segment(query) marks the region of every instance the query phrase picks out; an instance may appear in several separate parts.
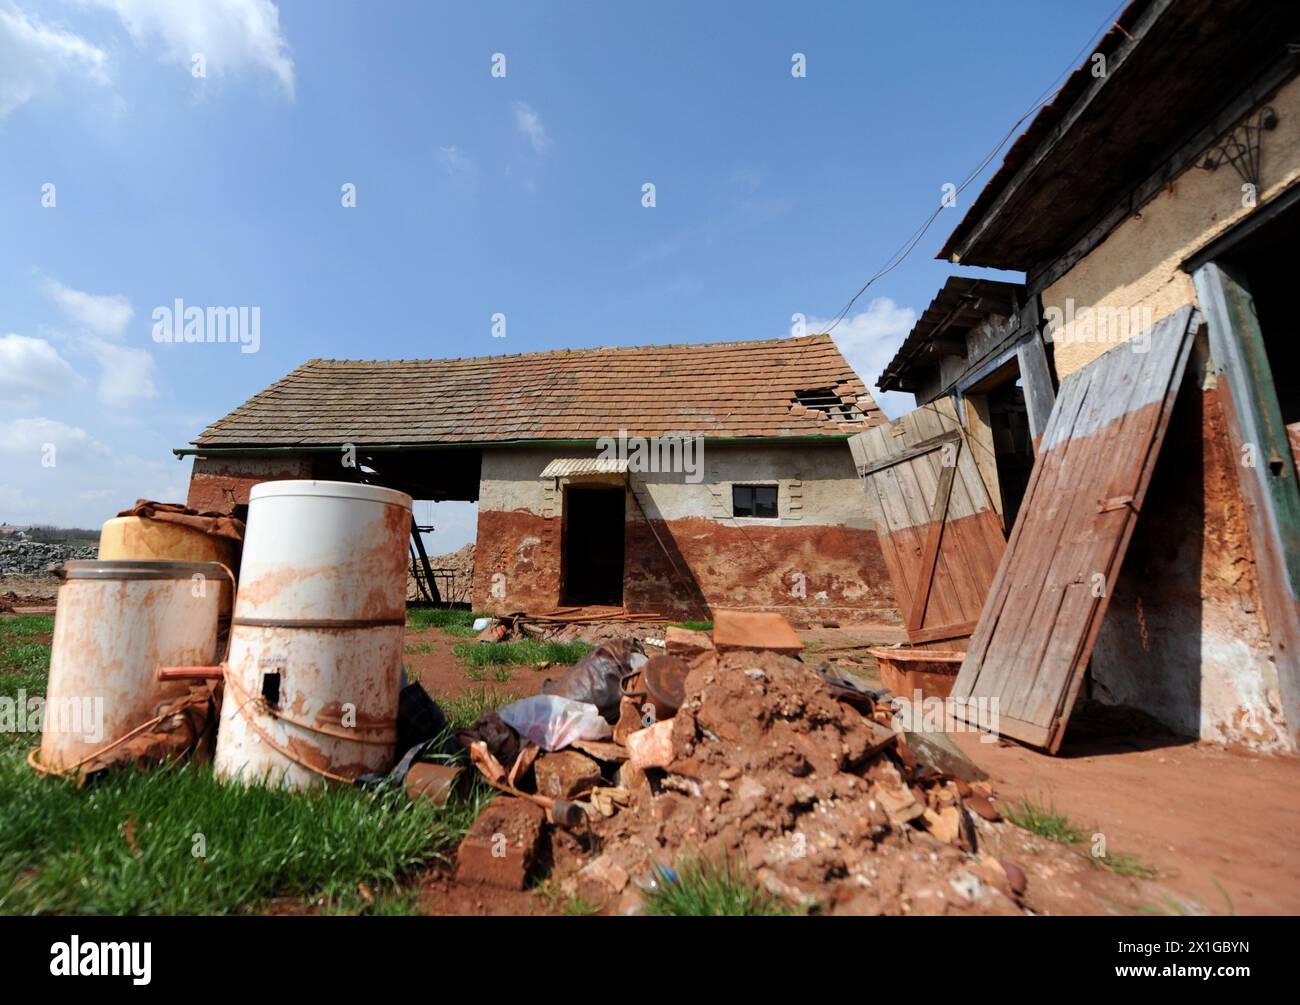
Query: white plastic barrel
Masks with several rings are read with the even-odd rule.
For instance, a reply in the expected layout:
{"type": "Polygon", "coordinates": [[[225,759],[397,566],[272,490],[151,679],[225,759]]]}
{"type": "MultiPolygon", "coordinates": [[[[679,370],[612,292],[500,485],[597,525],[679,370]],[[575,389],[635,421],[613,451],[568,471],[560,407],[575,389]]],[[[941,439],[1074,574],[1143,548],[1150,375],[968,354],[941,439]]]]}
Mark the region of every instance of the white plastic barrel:
{"type": "Polygon", "coordinates": [[[49,677],[42,721],[41,764],[53,770],[72,770],[77,763],[152,718],[161,702],[187,693],[185,681],[158,683],[159,666],[210,665],[216,658],[219,595],[227,575],[219,564],[171,561],[68,561],[64,567],[58,593],[49,677]]]}
{"type": "Polygon", "coordinates": [[[402,660],[408,539],[411,527],[411,497],[396,490],[343,482],[294,480],[262,483],[251,490],[238,594],[235,606],[215,764],[218,777],[299,788],[388,768],[393,761],[402,660]]]}

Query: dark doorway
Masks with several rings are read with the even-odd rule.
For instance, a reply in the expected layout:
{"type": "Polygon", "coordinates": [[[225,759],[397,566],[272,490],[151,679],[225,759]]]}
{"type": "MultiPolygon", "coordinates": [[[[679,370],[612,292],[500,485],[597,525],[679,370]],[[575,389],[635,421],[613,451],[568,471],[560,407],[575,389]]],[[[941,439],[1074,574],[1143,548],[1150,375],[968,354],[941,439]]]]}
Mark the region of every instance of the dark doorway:
{"type": "Polygon", "coordinates": [[[1240,271],[1250,292],[1261,333],[1282,421],[1291,435],[1293,450],[1300,446],[1300,381],[1293,379],[1300,361],[1300,327],[1297,323],[1292,300],[1295,287],[1295,236],[1300,225],[1300,200],[1243,240],[1224,257],[1227,263],[1240,271]]]}
{"type": "Polygon", "coordinates": [[[1027,488],[1034,461],[1034,450],[1029,426],[1028,415],[1018,362],[1014,360],[966,391],[968,398],[981,397],[985,417],[991,432],[1005,528],[1009,535],[1027,488]]]}
{"type": "Polygon", "coordinates": [[[623,600],[624,531],[626,515],[625,490],[621,487],[570,487],[565,488],[564,505],[564,567],[562,603],[577,605],[604,605],[621,606],[623,600]]]}

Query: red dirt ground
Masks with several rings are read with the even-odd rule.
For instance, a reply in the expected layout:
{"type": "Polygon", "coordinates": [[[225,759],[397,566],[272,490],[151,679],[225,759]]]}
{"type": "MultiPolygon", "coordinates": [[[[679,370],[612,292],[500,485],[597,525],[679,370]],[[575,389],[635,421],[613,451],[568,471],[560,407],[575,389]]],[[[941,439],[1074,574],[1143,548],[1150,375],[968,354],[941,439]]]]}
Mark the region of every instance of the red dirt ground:
{"type": "MultiPolygon", "coordinates": [[[[1081,730],[1067,736],[1059,756],[1053,757],[1013,744],[983,743],[972,733],[953,737],[964,752],[989,773],[1004,811],[1023,795],[1049,804],[1088,834],[1103,833],[1111,854],[1127,854],[1158,870],[1155,882],[1127,879],[1089,865],[1085,852],[1062,858],[1057,847],[1027,833],[1006,851],[1025,867],[1038,908],[1053,914],[1111,912],[1119,913],[1300,914],[1300,757],[1261,755],[1167,737],[1101,736],[1081,730]]],[[[482,680],[471,679],[451,650],[464,639],[432,629],[407,633],[407,645],[433,645],[433,654],[407,653],[407,664],[431,694],[451,697],[482,686],[523,695],[540,693],[543,680],[564,670],[511,667],[509,681],[497,682],[488,668],[482,680]]],[[[433,871],[425,880],[421,906],[430,913],[552,913],[534,893],[511,894],[456,883],[433,871]]],[[[853,644],[853,629],[804,632],[809,661],[838,656],[853,644]]],[[[845,663],[869,681],[874,677],[873,661],[850,649],[845,663]]],[[[877,632],[871,644],[896,641],[877,632]]]]}
{"type": "Polygon", "coordinates": [[[432,647],[432,653],[408,652],[403,656],[408,675],[417,678],[428,693],[436,697],[455,697],[470,689],[491,688],[522,697],[541,693],[542,684],[549,677],[558,677],[566,668],[558,667],[542,670],[524,666],[511,666],[498,669],[510,675],[506,681],[498,680],[495,675],[498,668],[486,667],[471,671],[453,655],[453,647],[475,639],[450,635],[436,628],[417,630],[408,628],[405,637],[406,647],[432,647]]]}
{"type": "MultiPolygon", "coordinates": [[[[1110,851],[1131,854],[1157,869],[1159,882],[1190,910],[1219,914],[1300,914],[1300,758],[1239,752],[1207,744],[1125,738],[1072,740],[1068,732],[1060,754],[1054,758],[1017,745],[983,743],[973,733],[953,737],[964,752],[990,773],[1004,806],[1024,795],[1040,798],[1091,834],[1104,833],[1110,851]]],[[[1161,909],[1174,910],[1174,904],[1157,904],[1161,909]]]]}

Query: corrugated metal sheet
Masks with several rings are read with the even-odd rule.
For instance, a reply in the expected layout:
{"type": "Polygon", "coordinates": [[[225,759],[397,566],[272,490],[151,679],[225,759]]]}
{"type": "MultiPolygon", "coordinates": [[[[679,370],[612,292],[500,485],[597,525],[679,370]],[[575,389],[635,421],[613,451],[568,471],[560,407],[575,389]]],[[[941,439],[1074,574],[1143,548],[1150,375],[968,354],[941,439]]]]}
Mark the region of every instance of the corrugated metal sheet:
{"type": "Polygon", "coordinates": [[[552,461],[544,468],[539,477],[544,478],[555,478],[597,474],[624,474],[628,469],[628,459],[587,457],[585,458],[558,458],[552,461]]]}
{"type": "Polygon", "coordinates": [[[1058,749],[1147,490],[1189,354],[1197,314],[1189,305],[1155,325],[1147,352],[1138,351],[1139,338],[1113,349],[1063,381],[1019,514],[951,696],[957,705],[956,714],[973,725],[987,725],[989,703],[996,702],[999,733],[1054,752],[1058,749]],[[964,711],[960,703],[975,700],[985,704],[964,711]]]}

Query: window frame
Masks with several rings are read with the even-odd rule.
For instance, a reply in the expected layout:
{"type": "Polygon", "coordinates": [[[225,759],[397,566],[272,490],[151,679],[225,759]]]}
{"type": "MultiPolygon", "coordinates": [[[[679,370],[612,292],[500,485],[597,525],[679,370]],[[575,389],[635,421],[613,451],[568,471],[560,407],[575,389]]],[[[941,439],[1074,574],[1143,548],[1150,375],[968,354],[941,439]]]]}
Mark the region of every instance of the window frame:
{"type": "Polygon", "coordinates": [[[731,482],[731,517],[738,520],[755,521],[780,521],[780,483],[772,481],[755,481],[751,482],[731,482]],[[772,489],[774,497],[772,503],[773,511],[771,515],[758,515],[757,489],[772,489]],[[737,512],[737,490],[750,490],[752,514],[743,514],[737,512]]]}

